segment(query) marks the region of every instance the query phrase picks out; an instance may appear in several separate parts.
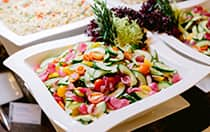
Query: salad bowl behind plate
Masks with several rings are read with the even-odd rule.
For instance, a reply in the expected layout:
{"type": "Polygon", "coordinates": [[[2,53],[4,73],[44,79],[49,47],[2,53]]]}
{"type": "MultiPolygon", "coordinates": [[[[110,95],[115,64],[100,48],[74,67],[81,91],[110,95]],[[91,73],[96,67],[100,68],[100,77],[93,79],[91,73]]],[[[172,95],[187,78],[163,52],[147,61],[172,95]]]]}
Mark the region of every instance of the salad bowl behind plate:
{"type": "MultiPolygon", "coordinates": [[[[161,39],[168,45],[177,51],[186,56],[194,60],[204,64],[210,66],[210,57],[199,52],[194,49],[183,42],[177,38],[176,38],[173,36],[165,34],[158,34],[160,38],[161,39]]],[[[199,3],[193,4],[192,5],[187,7],[185,6],[183,6],[179,7],[181,8],[177,7],[182,10],[189,11],[193,10],[193,7],[197,6],[201,6],[206,9],[209,9],[210,5],[210,2],[206,0],[203,0],[205,1],[199,3]]]]}
{"type": "MultiPolygon", "coordinates": [[[[87,16],[82,19],[75,20],[63,25],[54,26],[54,27],[48,29],[44,29],[33,33],[22,35],[18,34],[11,30],[5,22],[3,22],[2,18],[0,21],[0,40],[1,42],[4,46],[9,54],[10,55],[22,49],[36,44],[45,42],[47,41],[59,39],[83,33],[86,28],[89,21],[93,19],[93,17],[91,16],[87,16]]],[[[38,23],[37,22],[33,23],[28,22],[30,19],[29,20],[30,17],[28,16],[30,12],[23,12],[26,10],[19,8],[18,7],[16,12],[22,12],[21,11],[26,14],[24,19],[29,19],[27,22],[30,24],[32,24],[27,27],[37,27],[32,25],[38,23]]],[[[9,3],[5,3],[2,1],[0,1],[0,5],[6,4],[5,5],[5,7],[14,1],[10,0],[9,3]]],[[[49,26],[51,21],[49,21],[43,20],[43,24],[47,25],[47,22],[49,26]]],[[[11,7],[7,9],[11,9],[12,11],[6,11],[11,13],[10,17],[11,16],[15,14],[11,12],[14,12],[12,7],[11,7]]],[[[88,4],[92,4],[93,0],[87,0],[86,3],[88,4]]],[[[5,10],[1,9],[1,14],[3,14],[5,10]]],[[[16,21],[11,19],[7,21],[11,22],[16,21]]],[[[22,27],[16,25],[15,28],[20,28],[22,27]]],[[[66,17],[62,18],[62,17],[58,19],[60,20],[65,18],[66,17]]],[[[32,2],[30,3],[34,3],[36,2],[32,2]]],[[[56,23],[58,20],[54,22],[56,23]]],[[[54,7],[51,8],[54,9],[54,7]]],[[[39,11],[42,12],[42,10],[39,11]]]]}
{"type": "MultiPolygon", "coordinates": [[[[159,34],[160,39],[161,39],[169,46],[184,56],[188,58],[203,64],[209,66],[210,68],[210,57],[201,53],[198,51],[183,43],[183,42],[176,38],[172,36],[165,34],[159,34]]],[[[197,84],[195,85],[197,86],[205,92],[209,92],[210,91],[210,87],[209,83],[210,79],[210,73],[209,75],[205,77],[206,78],[202,80],[197,84]]],[[[209,9],[210,5],[210,2],[206,0],[206,1],[192,5],[187,7],[181,6],[180,9],[183,9],[189,11],[190,9],[191,11],[194,6],[201,6],[205,8],[205,9],[209,9]]]]}
{"type": "Polygon", "coordinates": [[[110,112],[110,113],[99,118],[90,124],[86,125],[83,125],[79,122],[75,120],[70,116],[59,106],[50,93],[44,84],[35,72],[33,67],[44,59],[48,57],[57,55],[62,52],[71,45],[80,43],[90,41],[90,39],[84,35],[80,35],[74,37],[53,41],[38,45],[33,46],[20,51],[9,57],[4,63],[5,65],[20,76],[26,84],[28,89],[31,93],[47,116],[60,127],[66,131],[106,131],[128,119],[132,119],[135,115],[140,114],[182,93],[193,86],[195,84],[208,74],[209,68],[186,59],[176,53],[166,46],[160,41],[154,38],[154,41],[150,44],[151,51],[156,50],[159,55],[161,61],[162,61],[169,66],[177,70],[180,75],[182,79],[175,84],[161,91],[142,100],[136,102],[120,109],[110,112]]]}

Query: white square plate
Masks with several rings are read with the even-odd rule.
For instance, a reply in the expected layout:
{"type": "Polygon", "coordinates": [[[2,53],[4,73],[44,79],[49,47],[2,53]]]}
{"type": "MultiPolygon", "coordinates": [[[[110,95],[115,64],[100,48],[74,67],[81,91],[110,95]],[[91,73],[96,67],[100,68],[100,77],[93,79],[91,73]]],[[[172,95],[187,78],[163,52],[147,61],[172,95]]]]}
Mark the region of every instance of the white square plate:
{"type": "Polygon", "coordinates": [[[182,80],[170,87],[160,92],[142,100],[118,110],[112,112],[96,120],[92,123],[88,125],[83,125],[77,121],[73,119],[62,110],[53,98],[50,93],[47,89],[44,84],[33,70],[33,66],[39,63],[44,59],[48,57],[53,55],[57,55],[63,51],[72,44],[76,44],[82,42],[89,41],[89,38],[84,35],[80,35],[73,37],[64,39],[45,43],[40,45],[36,45],[25,49],[16,53],[7,59],[4,64],[19,75],[25,82],[30,91],[37,101],[43,110],[52,121],[62,128],[67,131],[102,131],[106,131],[110,129],[120,123],[133,117],[138,114],[140,114],[151,108],[160,104],[180,94],[185,91],[191,87],[208,74],[207,71],[210,72],[209,68],[186,59],[174,52],[160,41],[155,38],[151,45],[151,50],[155,49],[158,53],[160,57],[161,61],[174,68],[177,69],[182,78],[182,80]]]}

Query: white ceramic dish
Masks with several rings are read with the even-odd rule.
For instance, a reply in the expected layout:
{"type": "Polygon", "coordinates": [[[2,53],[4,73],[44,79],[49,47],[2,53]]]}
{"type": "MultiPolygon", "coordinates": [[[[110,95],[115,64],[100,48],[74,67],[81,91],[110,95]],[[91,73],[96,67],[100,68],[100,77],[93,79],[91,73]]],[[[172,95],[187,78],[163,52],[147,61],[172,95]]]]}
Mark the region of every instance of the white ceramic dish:
{"type": "Polygon", "coordinates": [[[208,56],[201,53],[195,50],[189,46],[188,46],[176,38],[172,36],[165,34],[161,34],[159,35],[160,39],[161,39],[168,45],[179,52],[192,59],[202,63],[210,66],[210,57],[208,57],[208,56]]]}
{"type": "MultiPolygon", "coordinates": [[[[138,4],[134,4],[130,5],[123,2],[119,0],[107,0],[107,2],[110,6],[111,7],[126,6],[134,9],[139,10],[142,4],[143,3],[138,4]]],[[[185,8],[189,8],[202,3],[208,0],[185,0],[187,1],[177,2],[176,5],[179,9],[180,8],[184,9],[185,8]]],[[[141,1],[145,1],[147,0],[143,0],[141,1]]]]}
{"type": "Polygon", "coordinates": [[[16,80],[12,74],[13,73],[7,72],[3,73],[0,73],[0,85],[1,83],[0,89],[1,93],[0,91],[0,105],[2,105],[8,103],[8,102],[16,100],[23,97],[22,91],[21,91],[19,86],[16,81],[16,80]]]}
{"type": "Polygon", "coordinates": [[[126,120],[144,112],[149,109],[162,103],[180,94],[191,87],[199,81],[208,74],[207,71],[210,71],[210,69],[202,65],[198,64],[186,59],[174,52],[169,48],[161,42],[156,40],[151,46],[152,51],[154,48],[159,53],[160,59],[168,65],[178,70],[178,71],[182,77],[181,81],[166,89],[156,94],[121,109],[114,111],[107,115],[102,117],[90,124],[85,126],[76,121],[66,114],[58,105],[37,75],[33,70],[34,65],[41,62],[44,58],[61,53],[63,51],[71,44],[75,44],[81,42],[87,41],[90,39],[83,35],[73,37],[54,41],[43,44],[33,46],[25,49],[16,53],[7,59],[4,64],[19,75],[25,82],[30,91],[37,101],[43,110],[52,121],[62,128],[67,131],[106,131],[110,129],[114,126],[126,120]]]}
{"type": "MultiPolygon", "coordinates": [[[[10,30],[0,19],[0,40],[1,42],[4,46],[9,54],[12,54],[19,50],[29,46],[43,42],[49,41],[50,40],[54,40],[71,36],[78,34],[80,34],[84,32],[86,28],[89,21],[93,19],[93,17],[87,17],[87,18],[61,26],[45,30],[27,35],[22,36],[18,35],[10,30]]],[[[91,3],[92,3],[92,0],[87,0],[91,3]]],[[[1,0],[0,3],[1,5],[1,0]]]]}

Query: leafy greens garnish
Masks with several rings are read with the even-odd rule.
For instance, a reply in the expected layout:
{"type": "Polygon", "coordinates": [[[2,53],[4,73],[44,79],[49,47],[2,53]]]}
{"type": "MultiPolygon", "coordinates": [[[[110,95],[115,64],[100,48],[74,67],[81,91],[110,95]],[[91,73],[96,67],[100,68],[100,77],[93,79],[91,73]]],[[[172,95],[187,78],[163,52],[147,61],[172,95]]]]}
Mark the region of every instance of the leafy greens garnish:
{"type": "Polygon", "coordinates": [[[121,46],[119,47],[123,47],[127,44],[134,45],[138,45],[139,43],[143,43],[142,40],[142,39],[144,35],[144,30],[141,28],[139,26],[136,22],[137,21],[133,21],[129,22],[129,19],[126,17],[122,18],[115,18],[115,22],[114,23],[116,27],[117,35],[117,37],[115,39],[115,44],[121,46]]]}
{"type": "Polygon", "coordinates": [[[88,27],[86,31],[89,36],[91,36],[93,41],[103,41],[109,44],[115,45],[121,47],[121,48],[127,45],[131,45],[132,47],[136,47],[141,48],[145,47],[144,41],[146,40],[146,35],[143,28],[142,29],[138,23],[137,24],[138,19],[131,20],[126,16],[122,17],[118,17],[114,12],[107,7],[106,3],[102,0],[94,0],[95,3],[92,7],[94,13],[96,18],[88,25],[88,27]]]}

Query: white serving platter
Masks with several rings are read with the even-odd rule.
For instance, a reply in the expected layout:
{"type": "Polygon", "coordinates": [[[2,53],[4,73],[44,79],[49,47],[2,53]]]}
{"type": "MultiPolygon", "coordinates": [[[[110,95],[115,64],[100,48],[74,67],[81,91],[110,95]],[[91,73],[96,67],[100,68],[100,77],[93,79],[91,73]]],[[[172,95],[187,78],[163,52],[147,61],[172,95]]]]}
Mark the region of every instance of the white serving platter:
{"type": "MultiPolygon", "coordinates": [[[[107,132],[129,132],[147,125],[156,121],[164,118],[168,116],[184,109],[190,106],[190,105],[184,98],[180,96],[177,96],[173,98],[153,108],[152,108],[147,112],[143,115],[137,116],[131,120],[130,121],[126,121],[114,127],[107,132]]],[[[61,129],[61,128],[51,121],[52,125],[53,125],[57,132],[65,132],[65,131],[61,129]]]]}
{"type": "MultiPolygon", "coordinates": [[[[85,19],[79,20],[75,22],[72,22],[68,24],[53,28],[44,30],[34,33],[27,35],[22,36],[17,34],[12,31],[0,20],[0,40],[2,44],[3,44],[7,51],[10,55],[14,53],[19,50],[29,46],[34,45],[39,43],[48,41],[53,40],[59,39],[72,36],[78,34],[84,33],[85,30],[89,21],[93,19],[93,17],[86,17],[85,19]]],[[[92,3],[92,0],[88,0],[89,3],[92,3]]],[[[3,1],[0,1],[0,5],[1,3],[3,1]]]]}
{"type": "Polygon", "coordinates": [[[22,50],[9,57],[4,63],[8,67],[20,76],[25,82],[29,90],[32,94],[48,117],[60,127],[67,131],[106,131],[123,122],[123,121],[130,120],[135,116],[141,114],[150,109],[180,94],[190,88],[203,78],[210,72],[210,68],[199,64],[185,58],[179,55],[169,48],[156,38],[153,39],[151,46],[151,50],[155,50],[158,52],[160,59],[168,65],[178,70],[178,71],[182,78],[182,80],[170,87],[160,92],[142,100],[121,109],[112,112],[96,120],[92,123],[88,125],[83,125],[73,119],[62,110],[53,98],[50,93],[34,71],[33,68],[36,64],[41,62],[44,59],[48,57],[53,55],[57,55],[63,51],[72,44],[76,44],[82,42],[89,41],[89,38],[84,35],[80,35],[60,40],[53,41],[38,45],[33,46],[22,50]]]}

